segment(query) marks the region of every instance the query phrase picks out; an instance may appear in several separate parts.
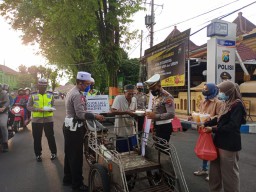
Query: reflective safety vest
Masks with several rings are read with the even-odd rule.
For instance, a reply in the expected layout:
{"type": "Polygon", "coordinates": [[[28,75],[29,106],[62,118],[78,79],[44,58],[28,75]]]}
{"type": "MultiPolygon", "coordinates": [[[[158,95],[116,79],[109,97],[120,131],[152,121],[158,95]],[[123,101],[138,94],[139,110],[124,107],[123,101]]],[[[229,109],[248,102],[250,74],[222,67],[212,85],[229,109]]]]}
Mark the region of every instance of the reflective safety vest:
{"type": "MultiPolygon", "coordinates": [[[[53,94],[51,93],[46,93],[42,95],[38,93],[36,94],[32,94],[33,102],[33,107],[43,109],[43,107],[52,107],[52,104],[51,103],[53,98],[53,94]]],[[[48,117],[53,116],[53,112],[49,112],[45,111],[46,112],[32,112],[32,117],[48,117]]]]}
{"type": "Polygon", "coordinates": [[[94,88],[92,93],[91,94],[89,90],[87,93],[87,96],[94,96],[99,94],[99,91],[95,89],[94,88]]]}

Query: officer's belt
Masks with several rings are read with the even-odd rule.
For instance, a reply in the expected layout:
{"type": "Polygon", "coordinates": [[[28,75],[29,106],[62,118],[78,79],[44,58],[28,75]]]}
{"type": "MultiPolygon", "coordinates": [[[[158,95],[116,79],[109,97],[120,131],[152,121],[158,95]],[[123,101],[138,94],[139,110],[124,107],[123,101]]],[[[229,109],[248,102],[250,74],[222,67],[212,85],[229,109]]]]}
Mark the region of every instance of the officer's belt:
{"type": "Polygon", "coordinates": [[[71,131],[76,131],[78,127],[79,128],[82,127],[84,125],[82,121],[79,121],[79,123],[76,119],[72,118],[68,118],[66,117],[64,121],[65,125],[65,128],[71,131]]]}
{"type": "Polygon", "coordinates": [[[166,119],[168,120],[163,120],[155,121],[156,126],[157,125],[160,125],[170,123],[172,122],[172,119],[166,119]]]}

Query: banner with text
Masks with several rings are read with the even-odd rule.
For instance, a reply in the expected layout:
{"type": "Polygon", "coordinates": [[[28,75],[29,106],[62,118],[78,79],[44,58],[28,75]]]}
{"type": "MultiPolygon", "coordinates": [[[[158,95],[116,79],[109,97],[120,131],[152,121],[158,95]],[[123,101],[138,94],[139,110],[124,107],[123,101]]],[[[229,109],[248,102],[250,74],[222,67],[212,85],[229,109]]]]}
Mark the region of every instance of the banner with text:
{"type": "Polygon", "coordinates": [[[108,97],[110,96],[106,95],[96,95],[94,96],[86,96],[87,107],[87,111],[89,112],[96,113],[108,113],[110,109],[109,108],[109,102],[108,97]]]}
{"type": "Polygon", "coordinates": [[[217,39],[217,71],[216,76],[217,84],[221,82],[223,82],[222,81],[221,77],[223,73],[226,73],[230,75],[231,77],[231,81],[235,82],[235,56],[236,42],[232,40],[227,40],[217,39]]]}
{"type": "Polygon", "coordinates": [[[174,45],[162,51],[158,52],[147,58],[148,68],[148,77],[150,77],[157,73],[161,75],[161,84],[163,87],[176,86],[184,86],[185,84],[185,43],[184,40],[181,44],[174,45]]]}

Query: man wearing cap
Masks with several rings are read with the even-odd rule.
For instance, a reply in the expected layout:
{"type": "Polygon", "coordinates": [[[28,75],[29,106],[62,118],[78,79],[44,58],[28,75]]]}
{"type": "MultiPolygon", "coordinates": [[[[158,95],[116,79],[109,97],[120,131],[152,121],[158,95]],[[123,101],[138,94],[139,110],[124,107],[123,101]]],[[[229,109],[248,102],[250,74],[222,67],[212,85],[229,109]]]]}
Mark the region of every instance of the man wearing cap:
{"type": "Polygon", "coordinates": [[[88,90],[87,96],[91,96],[100,95],[100,92],[98,90],[94,89],[95,82],[94,78],[91,78],[91,83],[89,91],[88,90]]]}
{"type": "Polygon", "coordinates": [[[51,153],[50,159],[53,160],[56,158],[57,151],[53,127],[54,129],[53,116],[53,112],[54,98],[52,93],[48,92],[46,94],[46,89],[48,84],[46,79],[42,78],[38,80],[38,84],[37,85],[38,91],[32,93],[31,96],[28,101],[27,108],[31,112],[32,116],[32,132],[34,140],[34,151],[36,156],[36,160],[41,163],[42,159],[41,155],[42,149],[41,141],[42,139],[42,135],[43,129],[48,142],[48,143],[51,153]]]}
{"type": "Polygon", "coordinates": [[[172,95],[166,91],[161,87],[160,76],[159,74],[156,74],[153,76],[145,82],[154,97],[153,98],[153,107],[152,112],[147,112],[146,115],[148,119],[150,119],[154,120],[154,125],[156,136],[166,140],[168,142],[169,142],[171,133],[172,133],[172,128],[171,119],[174,118],[175,114],[175,108],[174,99],[172,95]]]}
{"type": "Polygon", "coordinates": [[[7,128],[8,114],[8,110],[10,102],[9,97],[7,91],[3,90],[3,87],[1,83],[0,85],[0,130],[2,134],[2,147],[3,147],[2,151],[4,152],[8,152],[8,132],[7,128]]]}
{"type": "MultiPolygon", "coordinates": [[[[134,113],[137,108],[137,102],[135,97],[133,97],[134,93],[135,86],[130,84],[124,87],[124,95],[119,95],[115,97],[111,110],[112,114],[116,115],[115,118],[115,126],[114,124],[115,130],[115,134],[116,134],[118,138],[126,138],[134,134],[135,134],[135,130],[134,123],[130,116],[134,116],[134,113]]],[[[120,151],[120,148],[116,150],[120,151]]]]}
{"type": "Polygon", "coordinates": [[[86,112],[86,102],[85,97],[82,92],[91,84],[91,74],[86,72],[81,71],[77,73],[76,84],[68,93],[66,97],[65,103],[66,109],[66,116],[65,121],[63,126],[63,130],[65,143],[65,149],[64,170],[63,185],[72,185],[73,191],[86,191],[88,190],[86,185],[84,185],[83,180],[82,170],[83,164],[83,144],[85,132],[84,120],[97,120],[101,121],[105,118],[101,115],[86,112]]]}
{"type": "MultiPolygon", "coordinates": [[[[137,102],[137,109],[140,110],[144,110],[146,109],[147,101],[147,97],[145,93],[143,91],[143,87],[144,89],[143,83],[140,82],[136,84],[137,92],[134,96],[136,98],[137,102]]],[[[143,129],[144,120],[144,116],[139,116],[137,117],[138,123],[138,131],[141,133],[143,129]]]]}

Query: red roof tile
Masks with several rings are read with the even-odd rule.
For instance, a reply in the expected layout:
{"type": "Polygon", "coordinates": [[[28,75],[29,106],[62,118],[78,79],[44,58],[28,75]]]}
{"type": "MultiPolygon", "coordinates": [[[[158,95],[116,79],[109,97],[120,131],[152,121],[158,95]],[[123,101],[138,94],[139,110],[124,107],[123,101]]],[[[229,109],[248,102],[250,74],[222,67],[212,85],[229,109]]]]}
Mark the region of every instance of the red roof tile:
{"type": "Polygon", "coordinates": [[[18,72],[4,65],[0,65],[0,71],[4,71],[3,72],[8,74],[17,75],[18,73],[18,72]]]}
{"type": "Polygon", "coordinates": [[[247,60],[251,60],[256,59],[256,52],[255,52],[250,48],[247,46],[242,42],[240,44],[236,46],[238,52],[240,56],[243,61],[247,60]]]}
{"type": "Polygon", "coordinates": [[[237,36],[244,35],[242,34],[247,34],[255,28],[256,28],[256,26],[251,22],[249,20],[242,16],[242,12],[240,12],[239,11],[238,16],[233,22],[233,23],[237,24],[237,36]]]}

